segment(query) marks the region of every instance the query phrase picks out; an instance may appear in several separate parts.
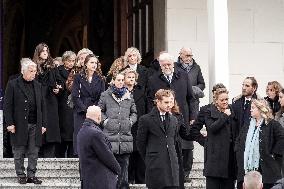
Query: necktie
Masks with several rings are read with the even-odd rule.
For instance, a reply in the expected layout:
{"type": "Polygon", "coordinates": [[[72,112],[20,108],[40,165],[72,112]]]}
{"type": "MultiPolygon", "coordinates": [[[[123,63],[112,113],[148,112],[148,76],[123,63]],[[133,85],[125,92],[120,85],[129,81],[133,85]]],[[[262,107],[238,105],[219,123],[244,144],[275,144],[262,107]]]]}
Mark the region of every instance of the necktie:
{"type": "Polygon", "coordinates": [[[166,76],[167,79],[169,83],[171,83],[170,76],[166,76]]]}
{"type": "Polygon", "coordinates": [[[244,109],[245,110],[249,107],[250,103],[250,100],[245,100],[244,109]]]}
{"type": "Polygon", "coordinates": [[[161,115],[161,121],[164,122],[165,120],[165,115],[161,115]]]}

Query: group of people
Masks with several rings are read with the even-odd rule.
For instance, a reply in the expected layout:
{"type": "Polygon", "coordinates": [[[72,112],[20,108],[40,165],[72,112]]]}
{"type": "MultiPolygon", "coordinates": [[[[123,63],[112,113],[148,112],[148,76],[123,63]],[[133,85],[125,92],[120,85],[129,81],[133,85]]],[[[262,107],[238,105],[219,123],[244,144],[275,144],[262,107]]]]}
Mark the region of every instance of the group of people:
{"type": "Polygon", "coordinates": [[[16,170],[19,183],[24,184],[28,182],[38,184],[42,182],[35,176],[37,157],[79,157],[82,188],[129,188],[129,183],[146,183],[148,188],[184,188],[184,182],[190,182],[189,176],[193,162],[193,140],[204,146],[204,171],[207,189],[223,188],[227,189],[234,188],[235,181],[238,180],[238,188],[243,188],[244,174],[257,169],[262,175],[264,189],[269,188],[283,175],[284,133],[284,91],[277,81],[268,82],[266,99],[261,99],[256,93],[258,85],[254,77],[248,77],[244,80],[241,95],[233,99],[233,104],[229,105],[228,89],[222,84],[217,84],[212,88],[213,102],[199,109],[199,98],[203,98],[205,85],[200,66],[194,61],[192,50],[185,47],[181,49],[177,60],[167,52],[161,52],[148,68],[141,65],[141,56],[138,49],[134,47],[128,48],[123,56],[114,61],[106,77],[102,73],[99,59],[88,49],[82,49],[76,54],[71,51],[64,52],[61,59],[52,59],[47,44],[41,43],[36,47],[33,59],[23,58],[21,62],[21,74],[9,79],[4,98],[4,120],[10,135],[16,170]],[[26,155],[29,161],[26,176],[23,161],[26,155]],[[200,132],[205,124],[206,133],[200,132]]]}

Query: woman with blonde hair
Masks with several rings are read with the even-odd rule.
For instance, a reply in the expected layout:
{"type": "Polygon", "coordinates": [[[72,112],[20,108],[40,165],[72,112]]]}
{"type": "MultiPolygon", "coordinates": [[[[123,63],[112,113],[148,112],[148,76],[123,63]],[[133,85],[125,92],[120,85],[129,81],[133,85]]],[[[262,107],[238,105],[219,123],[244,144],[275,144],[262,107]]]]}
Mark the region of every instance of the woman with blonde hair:
{"type": "Polygon", "coordinates": [[[244,177],[245,173],[255,170],[260,172],[263,177],[264,189],[270,189],[277,180],[281,178],[281,172],[280,167],[278,163],[279,159],[283,153],[284,149],[284,130],[278,122],[274,120],[271,111],[267,102],[263,100],[252,99],[251,110],[251,120],[249,125],[244,125],[241,130],[236,142],[235,148],[236,152],[237,163],[238,171],[238,182],[242,182],[244,177]]]}
{"type": "Polygon", "coordinates": [[[115,59],[110,68],[108,74],[107,72],[106,82],[108,85],[111,81],[113,76],[117,75],[125,66],[124,63],[124,57],[122,56],[120,57],[116,59],[115,59]]]}
{"type": "Polygon", "coordinates": [[[278,102],[279,98],[279,92],[281,91],[282,87],[280,83],[276,81],[270,81],[272,82],[268,82],[266,89],[267,98],[266,96],[265,99],[269,104],[272,111],[273,117],[280,109],[280,103],[278,102]]]}

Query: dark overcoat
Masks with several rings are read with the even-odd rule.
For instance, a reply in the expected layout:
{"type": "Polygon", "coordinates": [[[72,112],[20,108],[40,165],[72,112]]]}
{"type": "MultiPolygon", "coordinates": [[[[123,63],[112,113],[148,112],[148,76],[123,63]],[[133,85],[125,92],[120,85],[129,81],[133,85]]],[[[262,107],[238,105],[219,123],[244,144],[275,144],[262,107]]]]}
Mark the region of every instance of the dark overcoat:
{"type": "Polygon", "coordinates": [[[66,81],[70,72],[70,71],[65,69],[63,65],[62,65],[58,67],[59,73],[63,82],[63,88],[61,92],[58,96],[59,121],[60,133],[62,142],[63,141],[73,141],[73,126],[74,122],[73,113],[73,109],[70,108],[67,104],[68,97],[70,94],[70,93],[66,86],[66,81]]]}
{"type": "Polygon", "coordinates": [[[233,111],[231,109],[231,115],[227,116],[226,114],[219,111],[215,105],[211,104],[202,108],[202,116],[200,121],[205,123],[206,128],[207,132],[207,136],[205,139],[200,133],[201,125],[199,125],[199,122],[194,123],[190,131],[191,137],[195,140],[199,141],[204,144],[204,176],[216,177],[225,178],[236,178],[236,171],[234,153],[233,149],[234,147],[234,141],[236,129],[236,123],[233,111]]]}
{"type": "MultiPolygon", "coordinates": [[[[4,110],[3,108],[4,118],[7,126],[15,125],[16,131],[13,135],[12,132],[10,136],[12,146],[20,146],[28,144],[28,115],[29,109],[28,100],[28,96],[25,89],[22,76],[21,76],[8,82],[4,98],[4,110]]],[[[36,145],[41,147],[42,141],[42,132],[41,134],[42,127],[46,127],[46,119],[45,102],[43,96],[42,87],[40,83],[34,80],[33,82],[36,99],[37,120],[36,135],[36,145]]]]}
{"type": "MultiPolygon", "coordinates": [[[[262,176],[263,183],[274,183],[281,178],[281,168],[278,163],[280,157],[284,152],[284,129],[276,120],[270,120],[267,125],[264,121],[260,128],[259,138],[260,165],[262,176]]],[[[236,141],[235,147],[237,162],[238,169],[238,173],[237,177],[238,181],[242,181],[245,174],[244,167],[244,156],[245,146],[247,134],[249,127],[249,125],[244,125],[236,141]]]]}
{"type": "Polygon", "coordinates": [[[44,141],[45,143],[54,142],[61,142],[60,130],[59,125],[58,102],[57,95],[59,94],[55,94],[53,91],[57,84],[63,86],[63,83],[59,74],[57,67],[53,68],[44,70],[44,72],[39,74],[37,78],[37,79],[42,85],[44,92],[44,96],[46,104],[47,120],[46,124],[47,126],[47,130],[45,134],[44,135],[44,141]]]}
{"type": "Polygon", "coordinates": [[[78,152],[79,158],[83,183],[83,189],[116,189],[117,176],[120,172],[120,167],[116,159],[113,154],[111,149],[111,145],[107,138],[104,134],[99,126],[95,122],[90,119],[86,119],[84,123],[77,136],[78,144],[77,142],[78,152]]]}
{"type": "Polygon", "coordinates": [[[85,119],[86,112],[88,107],[92,105],[97,105],[100,98],[101,93],[105,90],[105,83],[101,77],[96,74],[94,74],[91,82],[90,84],[86,79],[86,78],[85,74],[81,73],[74,75],[74,78],[72,90],[71,95],[72,93],[72,98],[74,105],[73,115],[74,117],[74,127],[73,138],[74,154],[77,154],[77,134],[81,127],[85,119]]]}
{"type": "MultiPolygon", "coordinates": [[[[181,112],[183,115],[185,123],[189,130],[189,120],[191,120],[195,119],[195,113],[193,109],[193,107],[191,103],[194,99],[192,91],[192,86],[188,78],[187,73],[186,73],[178,68],[175,68],[172,79],[171,83],[169,83],[161,71],[158,72],[149,78],[148,84],[147,95],[147,107],[149,111],[153,106],[153,102],[155,95],[156,92],[160,89],[170,89],[174,91],[175,93],[175,98],[180,108],[181,112]]],[[[182,145],[183,149],[193,149],[193,143],[189,141],[182,141],[182,145]]]]}
{"type": "Polygon", "coordinates": [[[158,110],[155,106],[151,112],[141,117],[138,123],[137,142],[137,146],[138,150],[145,162],[146,167],[146,171],[145,178],[147,187],[156,189],[163,188],[169,186],[179,186],[179,172],[178,159],[175,146],[176,142],[176,137],[178,130],[178,123],[177,119],[173,115],[169,115],[166,119],[166,131],[163,124],[160,120],[160,115],[158,110]]]}
{"type": "MultiPolygon", "coordinates": [[[[143,115],[147,113],[147,106],[146,108],[147,102],[146,91],[145,86],[142,86],[138,84],[136,85],[135,85],[132,93],[136,107],[137,113],[137,119],[138,119],[143,115]]],[[[138,126],[138,120],[131,128],[131,132],[133,136],[133,151],[137,151],[136,144],[136,138],[138,126]]]]}

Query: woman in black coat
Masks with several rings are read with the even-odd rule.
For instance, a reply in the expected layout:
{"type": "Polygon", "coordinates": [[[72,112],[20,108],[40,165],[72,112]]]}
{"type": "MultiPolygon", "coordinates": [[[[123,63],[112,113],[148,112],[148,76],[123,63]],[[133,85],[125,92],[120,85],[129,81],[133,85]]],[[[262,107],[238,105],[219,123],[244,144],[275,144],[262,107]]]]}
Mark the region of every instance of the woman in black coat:
{"type": "MultiPolygon", "coordinates": [[[[129,67],[127,69],[123,71],[125,78],[125,85],[128,90],[133,96],[135,103],[137,111],[137,121],[142,115],[146,114],[146,105],[147,100],[146,96],[145,87],[137,83],[137,81],[139,77],[138,73],[133,70],[132,71],[129,67]]],[[[136,144],[136,138],[138,126],[138,122],[137,122],[131,127],[131,131],[133,138],[133,151],[130,155],[129,164],[129,182],[131,183],[140,184],[144,184],[145,182],[145,164],[142,158],[137,149],[136,144]]]]}
{"type": "Polygon", "coordinates": [[[262,175],[262,179],[264,184],[264,189],[270,189],[274,184],[277,180],[281,178],[281,169],[278,162],[280,157],[283,153],[284,149],[284,130],[278,122],[272,119],[271,111],[268,104],[265,100],[259,100],[253,99],[251,107],[251,118],[250,125],[244,125],[236,141],[235,147],[237,160],[238,172],[237,178],[238,182],[242,182],[245,173],[250,171],[255,170],[259,171],[262,175]]]}
{"type": "Polygon", "coordinates": [[[56,66],[53,62],[53,60],[50,55],[49,49],[47,45],[41,42],[36,48],[34,53],[33,60],[37,65],[37,79],[42,85],[44,91],[43,92],[46,104],[47,120],[46,124],[47,128],[46,134],[44,136],[43,145],[39,153],[39,157],[50,158],[55,158],[55,145],[61,142],[59,123],[58,106],[58,102],[57,97],[62,89],[63,83],[60,77],[58,70],[56,66]]]}
{"type": "Polygon", "coordinates": [[[100,98],[101,93],[105,90],[105,83],[102,76],[97,73],[98,65],[99,62],[96,56],[92,54],[86,56],[84,63],[84,70],[80,73],[75,75],[71,95],[72,93],[72,99],[74,103],[74,109],[73,113],[74,117],[74,123],[73,142],[74,154],[77,155],[77,135],[85,119],[86,112],[88,107],[92,105],[97,105],[100,98]]]}
{"type": "Polygon", "coordinates": [[[76,57],[75,53],[71,51],[67,51],[63,53],[62,58],[63,65],[58,66],[59,73],[63,81],[63,87],[61,92],[58,96],[58,107],[60,111],[59,112],[59,122],[61,139],[61,143],[56,146],[56,154],[55,154],[57,158],[65,158],[65,157],[69,158],[73,157],[73,123],[74,125],[73,116],[73,109],[71,108],[67,105],[68,97],[70,94],[69,90],[68,90],[66,85],[66,81],[70,72],[74,65],[76,57]]]}
{"type": "MultiPolygon", "coordinates": [[[[212,105],[207,106],[203,111],[203,117],[205,124],[207,132],[207,136],[204,142],[204,175],[206,178],[206,189],[234,189],[235,171],[235,166],[233,146],[235,128],[233,112],[228,104],[228,91],[224,88],[218,88],[214,93],[213,98],[214,100],[212,105]]],[[[199,126],[195,126],[196,123],[194,123],[190,131],[194,134],[193,139],[197,141],[204,137],[201,135],[199,126]]]]}

